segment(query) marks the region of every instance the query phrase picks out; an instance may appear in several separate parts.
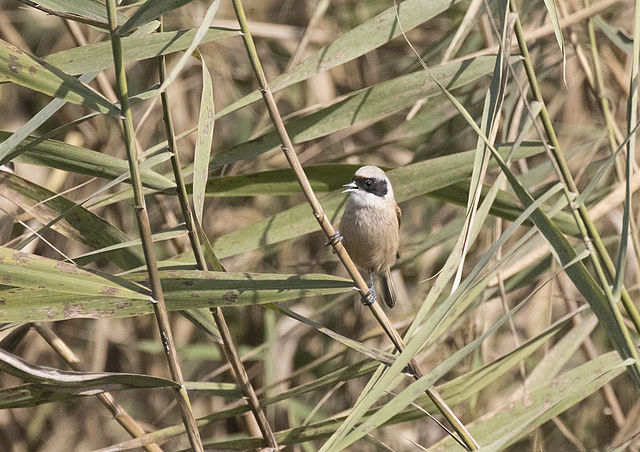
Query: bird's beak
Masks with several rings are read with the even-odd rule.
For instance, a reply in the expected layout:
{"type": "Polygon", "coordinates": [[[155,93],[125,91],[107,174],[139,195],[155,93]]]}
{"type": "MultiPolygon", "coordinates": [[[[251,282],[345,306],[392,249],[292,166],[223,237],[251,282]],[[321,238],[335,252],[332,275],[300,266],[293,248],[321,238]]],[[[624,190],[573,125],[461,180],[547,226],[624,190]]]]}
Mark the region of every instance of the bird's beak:
{"type": "Polygon", "coordinates": [[[357,184],[356,186],[355,182],[351,182],[347,184],[342,185],[344,186],[342,187],[347,187],[343,192],[343,193],[347,193],[355,191],[358,189],[357,184]]]}

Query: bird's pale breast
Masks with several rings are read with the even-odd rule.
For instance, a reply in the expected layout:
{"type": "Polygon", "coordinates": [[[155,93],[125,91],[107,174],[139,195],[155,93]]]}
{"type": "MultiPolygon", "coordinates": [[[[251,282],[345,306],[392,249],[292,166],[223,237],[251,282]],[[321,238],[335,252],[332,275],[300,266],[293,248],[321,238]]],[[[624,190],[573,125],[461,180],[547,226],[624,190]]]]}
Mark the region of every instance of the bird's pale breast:
{"type": "Polygon", "coordinates": [[[399,224],[395,209],[395,200],[381,200],[377,203],[364,205],[360,203],[356,203],[349,197],[340,225],[340,230],[343,237],[343,243],[349,254],[356,264],[365,270],[379,272],[387,269],[395,263],[399,245],[399,224]]]}

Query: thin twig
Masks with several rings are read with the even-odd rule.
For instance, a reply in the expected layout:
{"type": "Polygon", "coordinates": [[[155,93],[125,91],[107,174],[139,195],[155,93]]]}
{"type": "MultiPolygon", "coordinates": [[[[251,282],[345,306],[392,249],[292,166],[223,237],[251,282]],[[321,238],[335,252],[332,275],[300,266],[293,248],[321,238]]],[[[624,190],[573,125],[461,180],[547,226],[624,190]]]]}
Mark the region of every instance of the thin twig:
{"type": "Polygon", "coordinates": [[[120,37],[116,32],[117,27],[116,8],[115,0],[107,0],[106,4],[117,85],[117,92],[120,102],[123,117],[122,122],[127,153],[132,188],[134,195],[134,207],[145,259],[152,295],[151,300],[160,332],[161,339],[169,367],[172,379],[180,385],[176,393],[178,404],[191,446],[195,450],[199,452],[204,451],[185,386],[182,372],[179,364],[171,329],[158,270],[156,256],[152,238],[149,219],[146,208],[140,173],[138,150],[135,143],[132,116],[129,104],[127,82],[120,37]]]}
{"type": "MultiPolygon", "coordinates": [[[[243,34],[243,40],[269,114],[282,143],[281,148],[298,181],[318,223],[328,238],[334,235],[335,230],[323,210],[296,155],[294,147],[287,132],[262,68],[256,49],[247,24],[247,20],[240,0],[233,0],[234,9],[243,34]]],[[[478,447],[477,443],[434,388],[429,388],[426,392],[469,449],[475,451],[478,447]]],[[[331,240],[331,245],[353,280],[358,291],[364,296],[370,289],[340,241],[331,240]]],[[[400,352],[406,347],[400,335],[395,329],[382,309],[376,302],[367,306],[392,342],[400,352]]],[[[412,359],[409,364],[413,372],[414,378],[419,379],[423,376],[415,359],[412,359]]]]}
{"type": "MultiPolygon", "coordinates": [[[[79,358],[67,344],[47,325],[43,323],[34,323],[32,326],[38,333],[51,347],[73,370],[81,372],[87,372],[87,370],[82,364],[79,358]]],[[[143,436],[147,433],[126,411],[115,399],[110,392],[105,392],[96,395],[100,401],[111,413],[116,421],[133,437],[138,437],[143,436]]],[[[162,450],[155,442],[144,446],[145,450],[149,452],[162,452],[162,450]]]]}

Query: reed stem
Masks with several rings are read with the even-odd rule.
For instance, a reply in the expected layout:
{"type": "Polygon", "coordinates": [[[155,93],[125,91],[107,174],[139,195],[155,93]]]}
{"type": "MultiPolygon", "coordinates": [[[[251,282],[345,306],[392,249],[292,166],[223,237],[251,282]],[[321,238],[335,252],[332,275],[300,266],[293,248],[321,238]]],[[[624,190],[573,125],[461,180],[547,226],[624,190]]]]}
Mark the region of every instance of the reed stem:
{"type": "MultiPolygon", "coordinates": [[[[209,309],[220,333],[224,354],[233,371],[234,377],[242,389],[267,446],[276,449],[278,445],[275,436],[261,407],[254,389],[238,353],[221,308],[215,307],[209,309]]],[[[205,271],[209,270],[201,244],[193,213],[189,205],[188,196],[182,173],[182,169],[166,90],[161,93],[161,98],[163,110],[163,116],[171,159],[172,168],[177,187],[177,194],[189,239],[195,258],[198,269],[205,271]]],[[[165,56],[160,56],[159,63],[160,84],[164,82],[166,71],[165,56]]],[[[161,20],[160,32],[163,26],[161,20]]]]}
{"type": "Polygon", "coordinates": [[[153,244],[149,219],[146,208],[140,174],[138,150],[135,143],[132,116],[129,104],[128,89],[120,36],[117,30],[116,5],[114,0],[107,0],[106,4],[116,79],[117,83],[116,88],[121,107],[123,131],[134,198],[134,207],[152,294],[151,300],[172,379],[180,385],[176,394],[178,404],[191,446],[195,450],[200,452],[204,450],[186,389],[184,385],[184,380],[178,359],[172,334],[157,265],[157,260],[153,244]]]}

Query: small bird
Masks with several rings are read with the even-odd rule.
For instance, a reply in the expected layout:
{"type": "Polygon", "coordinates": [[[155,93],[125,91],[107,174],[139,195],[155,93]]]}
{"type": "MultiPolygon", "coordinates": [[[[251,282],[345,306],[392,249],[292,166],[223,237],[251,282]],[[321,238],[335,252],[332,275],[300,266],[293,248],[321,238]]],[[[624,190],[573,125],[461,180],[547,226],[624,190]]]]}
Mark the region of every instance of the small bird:
{"type": "Polygon", "coordinates": [[[344,185],[346,193],[351,193],[346,205],[339,227],[344,246],[356,265],[369,273],[370,291],[371,296],[369,302],[375,301],[375,291],[373,281],[373,273],[379,274],[383,300],[390,309],[396,305],[396,295],[390,272],[390,268],[399,256],[399,230],[402,213],[395,200],[391,183],[383,171],[375,166],[364,166],[357,170],[351,182],[344,185]]]}

